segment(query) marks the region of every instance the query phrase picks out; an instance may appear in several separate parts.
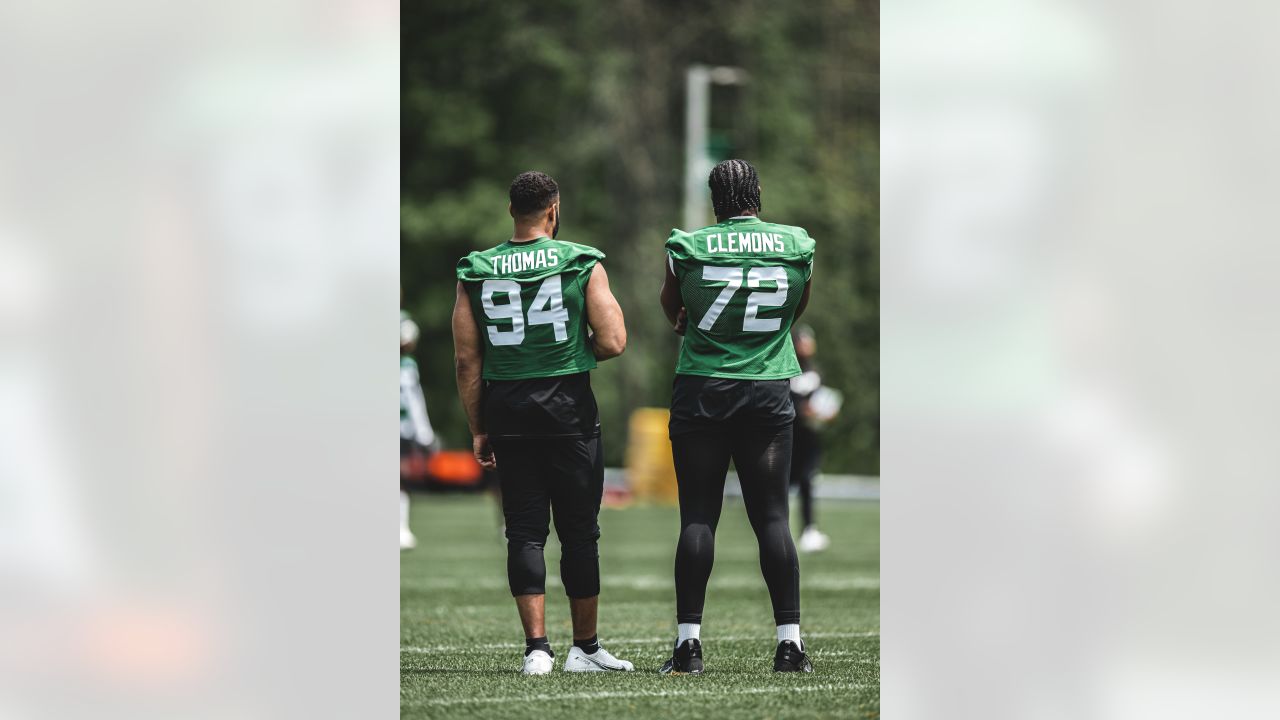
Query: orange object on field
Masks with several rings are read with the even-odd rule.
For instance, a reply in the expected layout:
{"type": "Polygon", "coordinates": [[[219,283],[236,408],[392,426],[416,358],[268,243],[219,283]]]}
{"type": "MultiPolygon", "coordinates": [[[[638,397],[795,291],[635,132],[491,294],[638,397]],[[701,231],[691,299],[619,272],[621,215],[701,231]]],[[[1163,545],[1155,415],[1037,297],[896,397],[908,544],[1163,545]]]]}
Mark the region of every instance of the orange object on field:
{"type": "Polygon", "coordinates": [[[476,484],[480,480],[483,470],[470,451],[456,450],[444,450],[434,454],[427,460],[427,470],[430,477],[442,484],[465,486],[476,484]]]}

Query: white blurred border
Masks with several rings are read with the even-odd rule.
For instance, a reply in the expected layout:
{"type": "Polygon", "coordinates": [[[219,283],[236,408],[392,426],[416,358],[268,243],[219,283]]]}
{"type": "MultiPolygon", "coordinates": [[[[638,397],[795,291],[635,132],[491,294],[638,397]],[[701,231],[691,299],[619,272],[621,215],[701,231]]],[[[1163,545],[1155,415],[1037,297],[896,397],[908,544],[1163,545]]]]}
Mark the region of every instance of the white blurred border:
{"type": "Polygon", "coordinates": [[[882,18],[882,256],[883,698],[885,717],[1080,718],[1280,717],[1280,652],[1277,637],[1275,382],[1277,343],[1270,326],[1276,303],[1274,220],[1276,132],[1277,5],[1253,2],[1201,6],[1146,2],[1084,3],[985,0],[977,3],[885,3],[882,18]]]}
{"type": "Polygon", "coordinates": [[[392,717],[398,710],[398,567],[390,352],[398,325],[399,11],[397,2],[173,3],[127,0],[119,3],[19,3],[0,8],[0,460],[0,717],[392,717]]]}

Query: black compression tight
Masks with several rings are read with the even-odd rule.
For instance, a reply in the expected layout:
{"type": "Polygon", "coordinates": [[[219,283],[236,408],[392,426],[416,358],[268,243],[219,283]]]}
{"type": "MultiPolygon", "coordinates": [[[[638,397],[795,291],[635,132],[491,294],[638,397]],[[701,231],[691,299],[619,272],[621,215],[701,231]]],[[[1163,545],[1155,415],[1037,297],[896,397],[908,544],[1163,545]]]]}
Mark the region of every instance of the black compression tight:
{"type": "Polygon", "coordinates": [[[788,484],[792,445],[792,427],[775,428],[722,428],[694,431],[671,438],[679,488],[681,531],[676,555],[675,576],[677,599],[677,623],[700,623],[714,556],[714,536],[721,512],[725,479],[730,459],[734,461],[742,488],[745,508],[758,542],[761,569],[770,594],[776,625],[799,623],[799,568],[788,520],[788,484]]]}
{"type": "Polygon", "coordinates": [[[603,456],[600,439],[523,439],[491,438],[497,461],[508,545],[508,578],[512,595],[544,594],[546,570],[543,552],[552,516],[561,547],[560,577],[569,598],[590,598],[600,593],[598,542],[601,532],[597,523],[603,487],[603,456]]]}

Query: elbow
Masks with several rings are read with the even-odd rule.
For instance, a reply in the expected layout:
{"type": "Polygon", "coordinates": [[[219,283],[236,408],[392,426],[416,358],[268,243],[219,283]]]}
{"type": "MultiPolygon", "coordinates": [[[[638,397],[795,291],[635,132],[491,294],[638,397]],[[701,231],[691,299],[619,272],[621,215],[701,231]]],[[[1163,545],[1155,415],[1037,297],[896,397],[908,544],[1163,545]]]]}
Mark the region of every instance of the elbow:
{"type": "Polygon", "coordinates": [[[620,356],[625,351],[627,342],[625,334],[602,338],[597,338],[596,345],[597,359],[604,360],[614,358],[620,356]]]}

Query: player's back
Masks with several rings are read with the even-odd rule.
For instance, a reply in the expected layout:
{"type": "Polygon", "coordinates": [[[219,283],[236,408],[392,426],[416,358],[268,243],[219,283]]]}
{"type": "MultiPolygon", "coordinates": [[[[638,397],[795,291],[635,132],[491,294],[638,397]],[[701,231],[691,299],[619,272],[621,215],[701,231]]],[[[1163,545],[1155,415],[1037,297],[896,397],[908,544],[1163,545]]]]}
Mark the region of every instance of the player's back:
{"type": "Polygon", "coordinates": [[[595,266],[606,255],[595,248],[545,237],[525,242],[506,242],[489,250],[473,252],[458,262],[457,277],[464,284],[484,346],[482,376],[486,382],[485,411],[490,436],[550,437],[591,436],[599,433],[599,417],[587,372],[598,364],[589,339],[586,305],[587,286],[595,266]]]}
{"type": "Polygon", "coordinates": [[[487,380],[512,380],[556,376],[589,371],[597,365],[589,343],[586,316],[586,289],[593,267],[605,254],[591,247],[544,237],[526,242],[506,242],[494,248],[469,254],[458,263],[457,276],[465,284],[475,317],[481,328],[484,344],[483,377],[487,380]]]}
{"type": "Polygon", "coordinates": [[[766,222],[751,216],[730,219],[692,232],[674,230],[665,245],[688,317],[687,327],[676,370],[677,374],[759,380],[790,378],[800,373],[789,331],[811,272],[815,244],[803,228],[766,222]]]}

